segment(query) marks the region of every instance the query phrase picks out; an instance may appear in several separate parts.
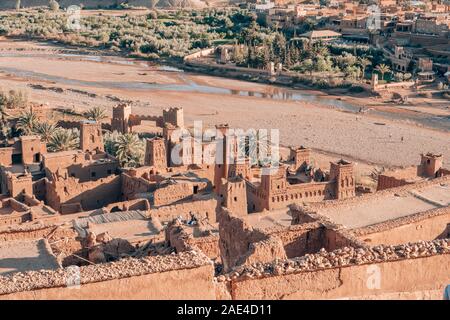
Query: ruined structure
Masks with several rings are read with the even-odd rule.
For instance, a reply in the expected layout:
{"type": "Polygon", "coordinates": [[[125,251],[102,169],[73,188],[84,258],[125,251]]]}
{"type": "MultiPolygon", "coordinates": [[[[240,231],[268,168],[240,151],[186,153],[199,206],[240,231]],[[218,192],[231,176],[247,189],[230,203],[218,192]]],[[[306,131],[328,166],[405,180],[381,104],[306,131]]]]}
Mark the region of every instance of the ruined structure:
{"type": "MultiPolygon", "coordinates": [[[[49,153],[36,137],[22,137],[0,150],[1,172],[0,219],[0,299],[36,298],[105,299],[175,299],[381,299],[440,298],[450,271],[450,192],[450,172],[444,168],[442,155],[422,153],[420,166],[385,172],[378,175],[378,192],[356,195],[355,164],[344,160],[332,161],[328,170],[318,167],[311,148],[293,147],[286,158],[273,165],[250,162],[249,151],[240,156],[242,148],[228,131],[229,125],[216,125],[220,133],[208,140],[173,134],[184,126],[182,108],[166,109],[155,121],[163,130],[162,136],[146,139],[145,164],[136,168],[121,168],[116,158],[104,152],[101,125],[93,122],[80,122],[81,138],[79,150],[49,153]],[[72,283],[67,282],[74,264],[81,275],[78,290],[69,290],[72,283]],[[367,285],[371,274],[367,271],[381,270],[382,280],[371,287],[367,285]],[[188,162],[172,164],[170,156],[173,150],[182,146],[180,156],[188,162]],[[31,267],[18,262],[24,257],[31,257],[35,263],[31,267]],[[2,259],[12,259],[7,268],[1,266],[2,259]],[[202,155],[194,161],[200,150],[202,155]]],[[[130,133],[145,120],[132,114],[128,105],[121,105],[115,108],[111,129],[130,133]]]]}
{"type": "Polygon", "coordinates": [[[421,161],[419,165],[404,168],[389,170],[385,171],[378,175],[377,186],[377,190],[383,190],[389,188],[410,184],[412,184],[425,179],[432,179],[450,174],[450,170],[443,168],[443,156],[441,155],[431,153],[421,154],[421,161]]]}

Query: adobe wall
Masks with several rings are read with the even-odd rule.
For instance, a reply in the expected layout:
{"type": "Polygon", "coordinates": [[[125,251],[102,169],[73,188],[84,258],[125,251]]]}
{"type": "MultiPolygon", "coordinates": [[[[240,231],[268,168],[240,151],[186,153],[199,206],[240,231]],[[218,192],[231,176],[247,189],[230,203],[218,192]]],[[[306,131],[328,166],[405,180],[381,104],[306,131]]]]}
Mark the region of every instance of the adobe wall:
{"type": "Polygon", "coordinates": [[[186,252],[175,255],[157,256],[138,259],[125,259],[112,263],[79,267],[81,284],[79,288],[68,288],[66,280],[70,275],[67,268],[53,271],[31,272],[14,274],[14,280],[10,277],[0,277],[0,299],[29,299],[33,300],[54,299],[87,299],[91,300],[106,299],[152,299],[215,299],[215,292],[213,282],[214,266],[206,256],[197,252],[186,252]]]}
{"type": "Polygon", "coordinates": [[[46,238],[50,235],[57,238],[62,238],[66,237],[70,238],[75,235],[73,229],[69,228],[58,228],[57,224],[49,223],[40,223],[38,224],[28,224],[18,225],[12,226],[6,229],[0,229],[0,242],[8,241],[25,240],[34,240],[42,238],[46,238]]]}
{"type": "Polygon", "coordinates": [[[186,220],[190,220],[190,213],[195,213],[201,218],[206,218],[212,223],[216,222],[217,201],[215,198],[200,200],[196,200],[158,208],[152,209],[147,213],[151,216],[155,216],[159,218],[161,222],[171,221],[176,218],[181,217],[186,220]]]}
{"type": "Polygon", "coordinates": [[[165,232],[165,237],[166,243],[175,249],[177,253],[196,249],[194,250],[199,250],[205,254],[209,258],[213,260],[220,259],[219,240],[218,235],[213,234],[206,236],[194,237],[192,233],[188,233],[185,226],[181,224],[178,220],[174,220],[166,227],[165,232]]]}
{"type": "Polygon", "coordinates": [[[53,181],[46,181],[46,202],[54,209],[63,213],[68,213],[77,212],[70,209],[74,205],[86,210],[91,210],[100,208],[114,202],[121,200],[121,189],[122,185],[121,180],[121,176],[111,176],[93,181],[79,183],[78,179],[70,177],[66,179],[59,178],[53,181]]]}
{"type": "Polygon", "coordinates": [[[176,184],[171,184],[161,188],[156,189],[154,192],[153,202],[154,206],[159,206],[168,205],[181,200],[187,200],[192,197],[193,193],[194,193],[193,188],[193,184],[187,183],[174,183],[176,184]]]}
{"type": "Polygon", "coordinates": [[[12,157],[14,150],[14,148],[12,147],[2,147],[4,148],[0,148],[0,165],[7,166],[11,166],[12,164],[12,157]]]}
{"type": "Polygon", "coordinates": [[[131,176],[126,173],[122,173],[122,188],[121,186],[123,196],[123,200],[131,200],[136,198],[140,194],[148,193],[156,188],[156,183],[149,181],[146,179],[141,177],[137,177],[131,176]]]}
{"type": "Polygon", "coordinates": [[[441,183],[446,183],[450,182],[450,176],[447,175],[430,180],[426,180],[415,183],[402,186],[379,191],[374,193],[366,194],[356,197],[346,199],[338,200],[330,200],[325,202],[315,203],[309,203],[310,211],[317,211],[323,209],[333,208],[337,206],[344,206],[368,202],[375,200],[381,200],[387,195],[392,195],[396,193],[405,192],[418,189],[440,184],[441,183]]]}
{"type": "Polygon", "coordinates": [[[359,239],[371,245],[386,244],[398,244],[419,241],[428,241],[439,238],[448,238],[450,233],[450,207],[446,207],[430,210],[413,215],[392,220],[366,227],[351,230],[352,233],[359,239]]]}
{"type": "Polygon", "coordinates": [[[377,187],[377,191],[379,191],[390,188],[398,187],[413,183],[414,182],[407,181],[407,179],[405,178],[398,178],[393,176],[383,175],[382,174],[378,176],[377,187]]]}
{"type": "Polygon", "coordinates": [[[247,183],[247,196],[251,211],[259,212],[265,209],[270,210],[274,210],[284,208],[293,203],[318,202],[325,200],[333,199],[334,196],[335,182],[316,182],[314,183],[305,183],[293,185],[289,185],[288,188],[281,191],[273,192],[269,197],[267,193],[254,187],[252,183],[247,183]]]}
{"type": "Polygon", "coordinates": [[[283,244],[280,238],[274,235],[267,234],[261,229],[254,228],[245,220],[235,215],[224,207],[218,216],[219,228],[219,244],[220,254],[223,264],[224,270],[228,271],[237,266],[250,263],[257,261],[265,262],[272,261],[277,258],[286,259],[286,253],[284,249],[283,244]]]}
{"type": "Polygon", "coordinates": [[[140,125],[143,121],[154,121],[156,126],[159,127],[163,127],[164,125],[164,121],[162,116],[143,115],[131,114],[130,114],[128,122],[129,126],[131,127],[140,125]]]}
{"type": "Polygon", "coordinates": [[[276,236],[280,238],[282,242],[288,258],[292,258],[302,256],[306,254],[316,253],[323,248],[330,251],[347,246],[357,248],[367,246],[352,233],[338,225],[334,224],[324,217],[316,214],[311,216],[299,211],[297,205],[291,205],[291,216],[296,219],[292,221],[293,224],[287,227],[283,227],[277,226],[264,229],[265,234],[276,236]],[[301,222],[297,221],[299,215],[303,217],[301,222]]]}
{"type": "Polygon", "coordinates": [[[218,276],[217,281],[228,283],[231,290],[231,298],[236,299],[330,299],[406,293],[417,291],[443,290],[448,283],[450,271],[450,254],[449,239],[429,243],[395,247],[383,246],[378,246],[377,250],[371,249],[362,249],[345,252],[339,251],[321,253],[300,258],[272,263],[241,267],[224,276],[218,276]]]}

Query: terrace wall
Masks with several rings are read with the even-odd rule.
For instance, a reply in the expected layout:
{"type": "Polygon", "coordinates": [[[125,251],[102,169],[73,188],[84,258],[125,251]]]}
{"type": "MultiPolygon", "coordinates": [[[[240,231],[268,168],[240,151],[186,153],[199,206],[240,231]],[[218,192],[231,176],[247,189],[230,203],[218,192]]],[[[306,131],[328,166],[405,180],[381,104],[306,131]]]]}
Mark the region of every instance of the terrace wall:
{"type": "Polygon", "coordinates": [[[279,276],[274,276],[266,278],[232,282],[232,299],[329,299],[387,294],[392,293],[434,290],[443,291],[448,282],[450,271],[450,255],[439,255],[430,257],[381,263],[374,265],[364,265],[330,269],[279,276]],[[380,289],[371,289],[367,285],[376,267],[379,268],[381,278],[380,289]],[[373,270],[369,266],[376,266],[373,270]]]}
{"type": "Polygon", "coordinates": [[[450,232],[450,207],[431,210],[421,213],[388,221],[378,224],[362,228],[352,230],[352,233],[359,239],[365,242],[369,245],[388,244],[394,245],[404,243],[419,241],[427,241],[437,239],[449,238],[450,232]]]}
{"type": "Polygon", "coordinates": [[[146,257],[141,260],[135,259],[124,259],[112,264],[95,265],[80,267],[80,275],[81,285],[77,288],[67,287],[68,269],[40,272],[32,272],[16,275],[14,282],[11,278],[0,277],[0,299],[29,299],[33,300],[54,299],[88,299],[92,300],[103,299],[154,299],[215,299],[215,292],[213,282],[214,268],[209,259],[199,252],[186,252],[177,255],[150,257],[146,257]]]}
{"type": "Polygon", "coordinates": [[[234,299],[325,299],[366,297],[371,296],[408,294],[412,292],[422,292],[443,291],[448,284],[450,271],[450,258],[449,239],[445,239],[427,242],[393,246],[382,245],[371,248],[343,248],[330,252],[322,251],[316,254],[290,260],[276,261],[262,265],[254,265],[238,267],[229,274],[217,277],[221,291],[228,286],[230,295],[234,299]]]}

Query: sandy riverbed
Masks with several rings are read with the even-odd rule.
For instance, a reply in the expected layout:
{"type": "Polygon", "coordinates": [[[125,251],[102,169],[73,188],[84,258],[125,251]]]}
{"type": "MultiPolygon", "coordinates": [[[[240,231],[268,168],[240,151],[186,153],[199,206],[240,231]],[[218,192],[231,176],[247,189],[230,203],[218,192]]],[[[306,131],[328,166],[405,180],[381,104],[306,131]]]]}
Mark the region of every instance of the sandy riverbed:
{"type": "MultiPolygon", "coordinates": [[[[282,145],[303,145],[353,159],[384,165],[408,165],[417,163],[421,152],[434,152],[443,153],[446,159],[446,165],[450,168],[450,133],[421,127],[408,122],[381,118],[369,113],[357,115],[314,103],[302,101],[286,101],[229,94],[188,91],[164,90],[165,85],[194,82],[199,85],[203,85],[230,90],[245,90],[265,93],[280,89],[265,85],[201,75],[183,74],[176,72],[158,71],[152,66],[98,62],[78,60],[65,61],[55,57],[29,57],[29,52],[44,53],[55,49],[50,46],[20,41],[0,40],[0,52],[14,53],[14,56],[0,57],[0,67],[19,69],[57,77],[47,80],[34,77],[15,75],[8,71],[0,73],[0,88],[27,90],[30,100],[59,107],[86,109],[95,105],[103,106],[111,110],[116,103],[111,97],[134,101],[134,113],[159,115],[164,107],[179,106],[184,108],[186,122],[190,124],[195,120],[202,120],[206,124],[228,123],[234,127],[279,129],[282,145]],[[106,85],[94,86],[90,82],[149,83],[161,84],[160,88],[149,90],[123,87],[119,88],[111,88],[106,85]],[[59,92],[31,88],[29,84],[39,84],[45,87],[56,87],[64,89],[77,89],[97,94],[93,97],[70,91],[59,92]],[[61,79],[82,81],[74,85],[65,83],[61,79]],[[26,47],[25,52],[14,49],[26,47]]],[[[397,108],[399,112],[410,112],[427,111],[430,106],[424,105],[413,111],[397,108]]],[[[447,116],[446,110],[438,109],[429,111],[447,116]]]]}

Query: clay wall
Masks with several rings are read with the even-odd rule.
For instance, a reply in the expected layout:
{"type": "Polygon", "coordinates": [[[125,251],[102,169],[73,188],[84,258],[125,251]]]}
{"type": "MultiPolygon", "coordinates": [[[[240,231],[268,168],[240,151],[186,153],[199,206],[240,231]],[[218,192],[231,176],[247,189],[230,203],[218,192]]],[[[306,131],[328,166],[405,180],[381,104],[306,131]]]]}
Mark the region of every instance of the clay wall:
{"type": "Polygon", "coordinates": [[[8,172],[6,172],[6,182],[8,193],[11,197],[16,197],[23,193],[31,194],[33,193],[33,189],[32,178],[31,174],[25,174],[17,176],[8,172]]]}
{"type": "Polygon", "coordinates": [[[287,189],[272,193],[269,197],[267,193],[257,188],[251,183],[247,183],[247,197],[249,200],[249,210],[252,212],[258,212],[264,209],[273,210],[287,207],[290,204],[294,203],[317,202],[334,198],[334,192],[335,182],[316,182],[314,183],[305,183],[293,185],[289,185],[287,189]]]}
{"type": "Polygon", "coordinates": [[[386,189],[398,187],[413,183],[414,182],[408,181],[404,178],[399,178],[391,176],[380,174],[378,177],[377,187],[377,191],[380,191],[386,189]]]}
{"type": "Polygon", "coordinates": [[[232,277],[228,275],[218,277],[218,281],[228,283],[232,299],[325,299],[350,298],[391,294],[408,293],[418,291],[443,290],[448,283],[448,276],[450,272],[450,253],[447,240],[432,243],[404,245],[393,248],[386,246],[380,246],[375,249],[337,250],[331,253],[321,253],[294,260],[289,260],[269,263],[262,266],[248,266],[233,270],[232,277]],[[387,259],[376,258],[387,252],[387,259]],[[411,250],[406,259],[404,253],[406,249],[411,250]],[[336,261],[336,266],[329,262],[336,261]]]}
{"type": "Polygon", "coordinates": [[[22,136],[20,139],[21,144],[22,162],[24,164],[30,164],[37,163],[41,161],[42,154],[45,154],[47,151],[46,144],[41,141],[39,136],[22,136]]]}
{"type": "Polygon", "coordinates": [[[195,214],[200,218],[207,218],[211,223],[216,222],[217,201],[214,197],[202,200],[196,200],[188,202],[184,202],[177,204],[162,207],[149,210],[149,216],[155,216],[159,218],[161,222],[171,221],[176,218],[181,217],[186,220],[190,220],[190,213],[195,214]]]}
{"type": "Polygon", "coordinates": [[[142,177],[138,177],[132,176],[127,173],[122,173],[122,188],[123,200],[129,200],[137,198],[141,195],[146,194],[149,196],[150,192],[154,191],[156,188],[156,182],[152,182],[142,177]]]}
{"type": "Polygon", "coordinates": [[[0,299],[29,299],[33,300],[64,299],[86,299],[90,300],[105,299],[143,299],[215,299],[215,293],[213,281],[214,268],[207,257],[198,252],[185,252],[180,254],[163,256],[147,257],[140,260],[136,259],[124,259],[112,264],[108,263],[99,265],[93,265],[80,267],[80,273],[81,285],[75,289],[67,286],[67,280],[70,274],[68,269],[54,271],[36,272],[31,275],[20,277],[19,283],[10,278],[0,277],[0,299]]]}
{"type": "Polygon", "coordinates": [[[194,185],[190,183],[174,183],[176,184],[171,184],[161,188],[156,189],[153,194],[153,202],[154,206],[160,206],[169,205],[181,200],[187,200],[191,198],[194,193],[193,189],[194,185]]]}
{"type": "Polygon", "coordinates": [[[134,200],[124,201],[113,203],[110,204],[103,208],[102,207],[102,211],[107,213],[117,211],[115,210],[124,211],[128,211],[137,210],[146,211],[150,209],[150,205],[147,199],[136,199],[134,200]]]}
{"type": "Polygon", "coordinates": [[[38,198],[37,199],[42,201],[45,200],[46,188],[46,180],[47,179],[43,178],[36,181],[33,181],[32,186],[33,193],[32,193],[34,197],[38,198]]]}
{"type": "Polygon", "coordinates": [[[450,207],[435,209],[413,215],[392,220],[366,227],[350,230],[356,237],[370,245],[389,244],[394,245],[411,242],[422,241],[430,241],[430,240],[446,238],[450,237],[450,207]]]}
{"type": "Polygon", "coordinates": [[[103,207],[113,202],[118,202],[121,198],[121,176],[108,176],[108,177],[96,180],[81,183],[75,178],[70,177],[66,179],[59,178],[59,179],[52,181],[46,181],[46,203],[54,209],[63,213],[70,213],[77,212],[78,208],[84,210],[91,210],[103,207]]]}
{"type": "Polygon", "coordinates": [[[281,239],[277,236],[268,234],[262,230],[253,227],[245,220],[235,215],[224,207],[218,216],[219,228],[219,246],[221,258],[225,270],[229,271],[233,268],[240,265],[256,261],[265,262],[271,261],[277,258],[285,258],[286,254],[281,239]]]}
{"type": "Polygon", "coordinates": [[[57,224],[51,223],[39,223],[37,224],[30,224],[16,225],[6,228],[0,229],[0,242],[6,241],[27,240],[34,240],[42,238],[47,238],[48,236],[53,234],[54,237],[59,238],[67,237],[72,238],[73,236],[73,229],[67,228],[58,228],[57,224]]]}
{"type": "Polygon", "coordinates": [[[12,157],[14,149],[13,147],[3,147],[1,148],[0,149],[0,165],[5,166],[7,167],[12,165],[12,157]]]}
{"type": "Polygon", "coordinates": [[[164,121],[162,116],[141,115],[132,114],[130,114],[128,123],[130,127],[136,126],[140,125],[143,121],[148,121],[155,122],[156,127],[163,127],[164,125],[164,121]]]}
{"type": "MultiPolygon", "coordinates": [[[[188,233],[185,226],[183,226],[179,221],[175,220],[170,222],[165,231],[165,235],[166,243],[175,249],[177,253],[196,249],[194,250],[199,250],[205,254],[209,258],[215,261],[220,260],[219,239],[218,235],[211,234],[206,236],[194,237],[192,233],[188,233]]],[[[194,230],[191,231],[195,232],[194,230]]]]}

